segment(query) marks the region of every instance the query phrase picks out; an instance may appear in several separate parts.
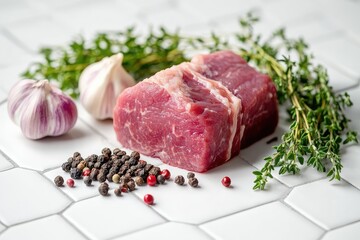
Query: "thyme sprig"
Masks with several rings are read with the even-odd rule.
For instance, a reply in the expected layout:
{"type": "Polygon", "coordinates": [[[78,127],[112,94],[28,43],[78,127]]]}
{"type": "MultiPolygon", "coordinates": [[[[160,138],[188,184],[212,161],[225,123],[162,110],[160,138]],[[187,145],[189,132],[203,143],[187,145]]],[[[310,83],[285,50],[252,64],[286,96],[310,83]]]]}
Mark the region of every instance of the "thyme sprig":
{"type": "Polygon", "coordinates": [[[245,47],[241,48],[241,55],[248,61],[253,63],[260,69],[270,75],[276,84],[279,103],[290,102],[289,117],[291,124],[288,132],[284,133],[282,137],[282,143],[274,147],[276,153],[265,158],[265,164],[262,169],[253,172],[256,176],[254,189],[264,189],[269,178],[273,178],[272,173],[279,166],[279,174],[291,173],[295,174],[300,172],[299,166],[305,163],[321,172],[327,172],[328,177],[339,180],[342,167],[340,155],[340,145],[353,141],[357,142],[357,133],[348,129],[349,120],[344,113],[344,109],[353,105],[348,94],[335,94],[329,83],[327,72],[323,66],[313,64],[311,55],[307,53],[308,47],[303,39],[291,40],[286,37],[284,29],[276,30],[269,39],[262,41],[261,36],[254,34],[252,26],[259,20],[249,15],[240,21],[242,28],[242,33],[237,34],[237,38],[245,47]],[[346,131],[345,141],[341,136],[346,131]],[[290,59],[290,55],[294,56],[294,61],[290,59]],[[326,165],[330,165],[327,170],[326,165]]]}
{"type": "Polygon", "coordinates": [[[288,110],[290,123],[289,131],[283,134],[281,143],[274,147],[275,151],[273,155],[266,157],[263,168],[253,172],[256,176],[254,189],[264,189],[275,168],[279,166],[279,174],[295,174],[300,172],[300,165],[306,164],[322,172],[327,172],[328,177],[339,180],[342,167],[340,153],[340,145],[352,142],[357,142],[357,133],[348,129],[349,120],[344,113],[344,109],[353,105],[348,94],[335,94],[328,81],[328,76],[325,68],[320,65],[313,65],[313,56],[308,53],[308,47],[303,39],[290,39],[286,37],[284,28],[277,30],[266,40],[253,32],[253,25],[260,20],[250,13],[240,20],[240,30],[235,36],[237,42],[231,44],[222,36],[212,33],[209,38],[201,37],[184,37],[177,32],[170,32],[163,28],[150,32],[145,36],[137,35],[133,26],[124,31],[98,34],[89,42],[80,37],[65,47],[49,48],[44,48],[39,52],[45,60],[32,64],[22,76],[34,79],[47,79],[58,82],[61,89],[67,92],[74,98],[78,97],[78,79],[84,68],[93,63],[119,52],[124,53],[123,66],[138,81],[152,75],[161,70],[188,60],[192,51],[214,51],[224,49],[231,49],[239,52],[242,57],[272,78],[276,86],[279,103],[291,105],[288,110]],[[342,136],[346,132],[345,140],[342,136]]]}

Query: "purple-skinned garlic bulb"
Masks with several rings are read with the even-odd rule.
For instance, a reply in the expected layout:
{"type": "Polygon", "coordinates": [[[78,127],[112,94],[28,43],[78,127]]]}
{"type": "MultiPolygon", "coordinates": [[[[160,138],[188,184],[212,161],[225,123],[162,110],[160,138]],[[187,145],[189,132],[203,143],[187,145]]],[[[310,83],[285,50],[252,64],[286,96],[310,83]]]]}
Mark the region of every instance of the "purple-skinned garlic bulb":
{"type": "Polygon", "coordinates": [[[39,81],[26,79],[18,82],[13,86],[9,93],[8,102],[8,111],[10,118],[21,128],[23,135],[30,139],[40,139],[47,136],[59,136],[69,131],[75,124],[77,120],[77,109],[75,104],[72,99],[55,86],[49,83],[48,80],[41,80],[39,81]]]}
{"type": "Polygon", "coordinates": [[[89,114],[95,118],[101,120],[113,118],[113,110],[115,106],[117,98],[123,90],[136,84],[136,83],[132,76],[128,74],[122,66],[123,55],[119,53],[109,57],[107,57],[98,62],[89,65],[82,73],[79,80],[80,102],[89,114]]]}

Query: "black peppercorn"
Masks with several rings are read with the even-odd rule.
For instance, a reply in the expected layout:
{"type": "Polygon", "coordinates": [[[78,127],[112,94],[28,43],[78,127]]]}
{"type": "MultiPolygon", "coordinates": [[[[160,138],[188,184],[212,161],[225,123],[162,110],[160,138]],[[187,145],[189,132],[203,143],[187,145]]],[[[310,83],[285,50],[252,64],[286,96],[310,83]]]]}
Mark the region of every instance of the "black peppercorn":
{"type": "Polygon", "coordinates": [[[99,172],[99,174],[97,176],[97,180],[101,183],[105,182],[106,180],[106,174],[105,176],[104,172],[99,172]]]}
{"type": "Polygon", "coordinates": [[[165,183],[165,179],[163,175],[159,174],[157,177],[157,182],[160,184],[164,184],[165,183]]]}
{"type": "Polygon", "coordinates": [[[159,167],[154,167],[156,166],[152,167],[149,171],[149,174],[154,175],[156,176],[160,174],[161,170],[159,167]]]}
{"type": "Polygon", "coordinates": [[[111,154],[111,150],[109,148],[105,147],[106,148],[103,148],[101,152],[102,152],[102,154],[108,158],[110,158],[111,154]]]}
{"type": "Polygon", "coordinates": [[[114,194],[119,197],[120,195],[121,197],[121,192],[122,192],[120,188],[117,188],[114,190],[114,194]]]}
{"type": "Polygon", "coordinates": [[[71,164],[74,160],[74,158],[73,157],[69,157],[67,161],[68,162],[71,164]]]}
{"type": "Polygon", "coordinates": [[[143,160],[139,160],[137,167],[137,168],[141,168],[141,169],[145,167],[147,164],[147,162],[143,160]]]}
{"type": "Polygon", "coordinates": [[[102,196],[106,196],[108,195],[109,187],[107,183],[102,183],[101,185],[100,183],[99,189],[98,187],[99,192],[102,196]]]}
{"type": "Polygon", "coordinates": [[[80,162],[80,160],[76,160],[76,158],[73,162],[72,160],[71,167],[72,168],[76,168],[77,166],[80,162]]]}
{"type": "Polygon", "coordinates": [[[91,176],[85,176],[83,179],[84,182],[86,186],[91,186],[92,182],[91,178],[89,177],[91,176]]]}
{"type": "Polygon", "coordinates": [[[62,167],[63,171],[68,172],[70,172],[71,168],[71,163],[69,162],[64,162],[62,165],[62,167]]]}
{"type": "Polygon", "coordinates": [[[195,188],[196,187],[198,186],[198,182],[197,178],[193,177],[192,177],[188,179],[188,182],[190,186],[195,188]]]}
{"type": "Polygon", "coordinates": [[[125,155],[122,156],[121,160],[126,161],[130,159],[130,156],[125,154],[125,155]]]}
{"type": "Polygon", "coordinates": [[[191,172],[189,172],[188,171],[187,176],[188,179],[193,178],[195,177],[195,173],[191,172]]]}
{"type": "Polygon", "coordinates": [[[63,186],[64,182],[64,181],[63,177],[59,176],[57,176],[56,178],[55,176],[54,182],[57,187],[59,187],[63,186]]]}
{"type": "Polygon", "coordinates": [[[127,184],[131,179],[131,177],[127,176],[122,176],[120,179],[120,183],[122,183],[127,184]]]}
{"type": "Polygon", "coordinates": [[[94,168],[100,169],[101,165],[101,163],[99,162],[95,162],[94,164],[94,168]]]}
{"type": "Polygon", "coordinates": [[[136,177],[135,178],[135,183],[139,186],[141,186],[145,184],[145,182],[143,178],[139,176],[138,176],[136,177]]]}
{"type": "Polygon", "coordinates": [[[146,164],[146,167],[145,165],[144,169],[148,174],[151,169],[152,167],[153,169],[153,165],[151,164],[146,164]]]}
{"type": "Polygon", "coordinates": [[[89,169],[92,169],[94,167],[94,163],[92,162],[88,162],[87,165],[89,169]]]}
{"type": "Polygon", "coordinates": [[[74,151],[73,156],[74,159],[82,155],[78,152],[75,152],[74,151]]]}
{"type": "Polygon", "coordinates": [[[81,170],[77,168],[72,168],[70,171],[70,177],[74,179],[80,179],[82,174],[82,170],[81,170]]]}
{"type": "Polygon", "coordinates": [[[90,179],[94,181],[97,180],[97,175],[99,174],[99,170],[95,168],[94,167],[91,171],[90,175],[90,179]]]}
{"type": "Polygon", "coordinates": [[[113,155],[117,155],[117,153],[121,151],[119,148],[114,148],[113,151],[113,155]]]}
{"type": "Polygon", "coordinates": [[[135,158],[137,160],[141,159],[140,158],[140,153],[136,151],[133,151],[130,156],[131,157],[135,158]]]}
{"type": "Polygon", "coordinates": [[[128,188],[130,191],[134,191],[136,187],[134,180],[130,180],[127,184],[128,188]]]}
{"type": "Polygon", "coordinates": [[[179,175],[175,177],[175,183],[179,185],[183,185],[185,181],[184,177],[181,175],[179,175]]]}
{"type": "Polygon", "coordinates": [[[107,160],[105,156],[104,155],[100,155],[97,157],[97,161],[100,162],[101,165],[105,163],[107,160]]]}
{"type": "Polygon", "coordinates": [[[133,157],[132,157],[127,161],[129,161],[129,165],[132,166],[134,166],[138,164],[138,159],[137,159],[133,157]]]}
{"type": "Polygon", "coordinates": [[[114,181],[112,179],[114,175],[114,173],[110,172],[106,175],[106,179],[110,182],[114,181]]]}

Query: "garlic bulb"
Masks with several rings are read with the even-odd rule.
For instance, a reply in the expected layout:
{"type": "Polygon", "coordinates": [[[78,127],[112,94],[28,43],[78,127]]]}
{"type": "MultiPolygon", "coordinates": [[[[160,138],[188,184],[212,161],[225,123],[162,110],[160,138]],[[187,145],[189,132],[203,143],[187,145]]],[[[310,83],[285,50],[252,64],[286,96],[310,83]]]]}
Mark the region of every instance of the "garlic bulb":
{"type": "Polygon", "coordinates": [[[75,104],[70,97],[66,95],[59,89],[51,84],[46,80],[35,81],[35,80],[26,79],[20,81],[13,86],[9,93],[8,102],[8,112],[11,119],[19,126],[26,137],[32,139],[39,139],[48,136],[56,136],[61,135],[67,132],[75,125],[77,118],[77,109],[75,104]]]}
{"type": "Polygon", "coordinates": [[[113,117],[113,110],[115,106],[117,98],[123,90],[136,84],[135,80],[126,72],[122,66],[123,55],[120,53],[109,57],[105,58],[98,62],[90,65],[84,70],[79,79],[80,101],[86,110],[94,117],[101,120],[111,118],[113,117]]]}

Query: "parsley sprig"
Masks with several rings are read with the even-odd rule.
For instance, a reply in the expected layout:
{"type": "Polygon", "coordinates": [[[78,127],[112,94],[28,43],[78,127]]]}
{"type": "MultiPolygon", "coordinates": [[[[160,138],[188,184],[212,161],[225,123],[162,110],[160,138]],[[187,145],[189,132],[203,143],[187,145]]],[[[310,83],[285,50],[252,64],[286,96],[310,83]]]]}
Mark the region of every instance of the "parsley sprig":
{"type": "Polygon", "coordinates": [[[263,40],[261,36],[254,33],[253,26],[259,20],[250,13],[240,20],[240,31],[234,36],[237,41],[230,44],[224,37],[212,33],[209,38],[201,37],[188,37],[182,36],[177,32],[170,32],[163,28],[151,31],[145,36],[137,35],[133,26],[121,32],[111,32],[98,34],[90,41],[86,41],[81,37],[73,41],[67,47],[45,48],[41,49],[40,53],[43,57],[44,61],[34,63],[24,72],[23,77],[35,79],[47,79],[57,82],[61,88],[75,98],[78,97],[78,80],[81,73],[88,65],[119,52],[124,54],[123,67],[139,81],[161,70],[190,59],[189,55],[194,51],[214,51],[224,49],[231,49],[238,52],[246,60],[271,77],[276,85],[279,104],[290,105],[288,109],[290,124],[289,130],[282,137],[282,142],[274,147],[275,151],[273,155],[266,157],[263,168],[253,172],[256,176],[254,189],[264,189],[275,168],[279,166],[279,174],[296,174],[300,172],[299,165],[307,164],[322,172],[327,172],[328,177],[339,180],[342,167],[340,153],[340,145],[352,142],[357,142],[357,133],[348,129],[349,120],[344,113],[344,109],[353,105],[348,94],[335,94],[328,81],[328,76],[325,68],[320,65],[312,64],[313,58],[308,52],[308,45],[301,39],[290,39],[286,37],[284,28],[277,30],[267,39],[263,40]]]}

